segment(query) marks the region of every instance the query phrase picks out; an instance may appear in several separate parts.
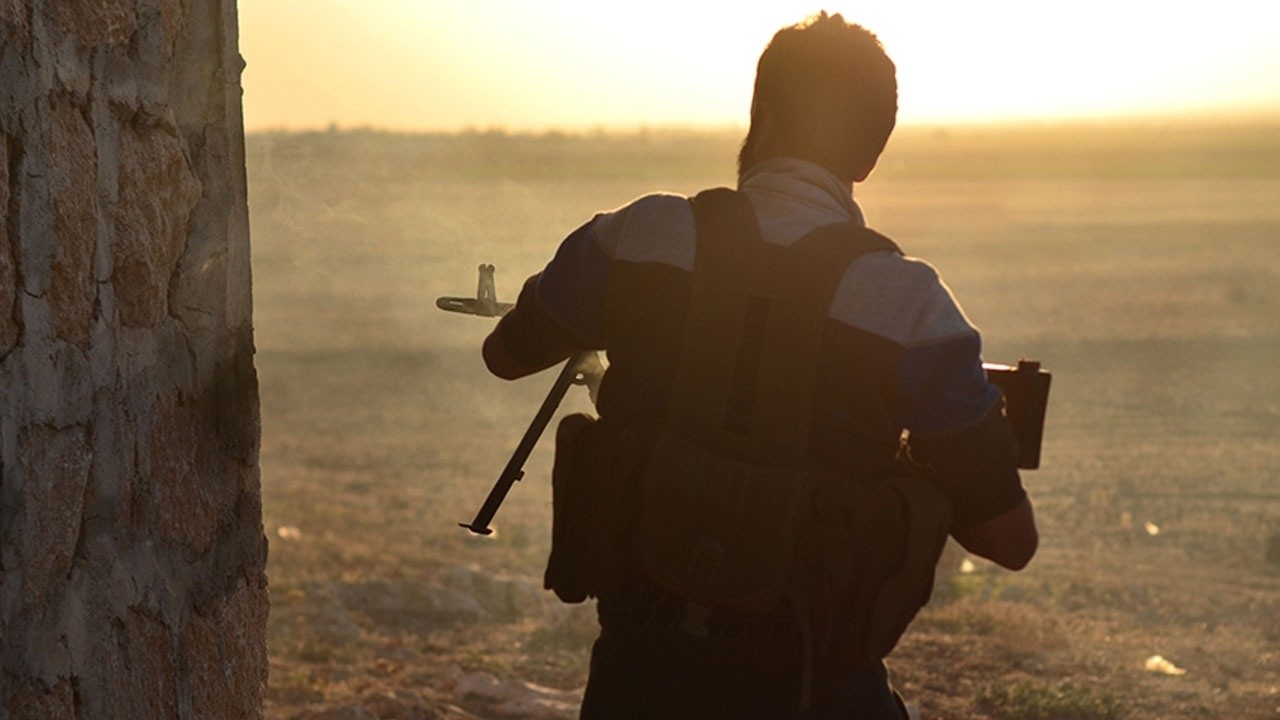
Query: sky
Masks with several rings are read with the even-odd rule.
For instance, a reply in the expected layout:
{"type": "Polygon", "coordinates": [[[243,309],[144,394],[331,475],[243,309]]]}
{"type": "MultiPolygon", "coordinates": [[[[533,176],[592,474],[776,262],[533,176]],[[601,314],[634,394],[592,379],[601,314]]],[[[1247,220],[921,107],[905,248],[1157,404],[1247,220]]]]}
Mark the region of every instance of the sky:
{"type": "Polygon", "coordinates": [[[398,130],[504,129],[526,131],[654,127],[743,127],[747,121],[756,59],[775,31],[823,8],[875,31],[898,67],[901,123],[945,123],[1247,113],[1280,116],[1280,2],[1257,0],[1154,2],[1127,0],[973,0],[942,2],[883,0],[845,2],[652,0],[622,4],[605,0],[239,0],[240,46],[247,63],[243,78],[246,130],[369,126],[398,130]]]}

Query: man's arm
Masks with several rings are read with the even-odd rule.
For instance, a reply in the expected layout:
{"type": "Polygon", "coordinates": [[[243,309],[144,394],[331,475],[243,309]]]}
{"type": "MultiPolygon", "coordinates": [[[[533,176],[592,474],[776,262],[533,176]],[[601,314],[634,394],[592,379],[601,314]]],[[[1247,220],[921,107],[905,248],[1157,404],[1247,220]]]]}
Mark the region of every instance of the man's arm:
{"type": "Polygon", "coordinates": [[[513,356],[507,348],[499,331],[496,327],[486,338],[482,347],[482,356],[487,368],[493,375],[506,380],[515,380],[539,372],[568,358],[569,353],[557,359],[553,358],[539,365],[529,365],[513,356]]]}
{"type": "Polygon", "coordinates": [[[951,534],[965,549],[974,554],[992,561],[1010,570],[1022,570],[1030,561],[1038,549],[1038,534],[1030,498],[1025,498],[1017,506],[993,518],[953,529],[951,534]]]}
{"type": "Polygon", "coordinates": [[[931,480],[952,499],[955,521],[951,534],[966,550],[1011,570],[1020,570],[1029,563],[1038,548],[1038,535],[1032,505],[1022,486],[1016,465],[1019,452],[1016,437],[999,403],[979,422],[967,428],[932,437],[911,437],[912,457],[932,468],[931,480]]]}

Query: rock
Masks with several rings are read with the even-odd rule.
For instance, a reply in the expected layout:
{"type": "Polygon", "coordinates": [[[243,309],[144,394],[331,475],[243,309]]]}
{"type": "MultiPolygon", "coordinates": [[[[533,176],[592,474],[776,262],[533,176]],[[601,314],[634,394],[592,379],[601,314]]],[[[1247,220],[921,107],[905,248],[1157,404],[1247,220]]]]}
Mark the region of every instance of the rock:
{"type": "Polygon", "coordinates": [[[66,97],[60,97],[53,104],[49,149],[50,167],[50,191],[54,214],[55,248],[47,297],[53,316],[53,327],[56,337],[84,348],[88,345],[89,331],[96,291],[92,268],[96,243],[97,221],[96,182],[98,170],[96,149],[93,136],[84,118],[66,97]]]}
{"type": "Polygon", "coordinates": [[[194,611],[188,622],[185,647],[186,663],[193,676],[203,679],[192,687],[192,716],[206,718],[252,718],[258,711],[256,700],[266,687],[267,665],[255,655],[253,630],[266,622],[267,610],[267,592],[265,586],[252,587],[242,584],[235,592],[214,601],[211,613],[207,616],[194,611]]]}
{"type": "Polygon", "coordinates": [[[31,338],[33,327],[48,327],[48,306],[39,299],[23,293],[21,299],[23,316],[28,320],[26,334],[30,340],[21,349],[19,364],[19,381],[26,391],[25,403],[32,421],[60,427],[85,424],[91,420],[93,409],[93,391],[90,367],[86,355],[73,345],[44,338],[31,338]]]}
{"type": "Polygon", "coordinates": [[[25,49],[30,40],[30,28],[28,20],[28,13],[27,0],[0,0],[0,24],[17,47],[25,49]]]}
{"type": "Polygon", "coordinates": [[[51,11],[59,26],[65,31],[76,36],[84,45],[117,45],[127,41],[138,28],[137,0],[63,0],[51,4],[51,11]]]}
{"type": "MultiPolygon", "coordinates": [[[[19,329],[14,313],[19,284],[14,252],[7,230],[9,201],[8,138],[0,132],[0,359],[18,343],[19,329]]],[[[4,7],[7,0],[0,0],[0,8],[4,7]]]]}
{"type": "Polygon", "coordinates": [[[513,679],[501,680],[489,673],[477,672],[465,675],[458,679],[453,689],[457,698],[484,703],[495,715],[526,720],[557,720],[577,717],[582,698],[582,690],[563,691],[513,679]]]}
{"type": "Polygon", "coordinates": [[[24,604],[30,607],[39,607],[52,600],[51,596],[58,592],[54,585],[65,580],[69,573],[81,523],[81,511],[92,458],[86,431],[80,427],[60,429],[46,425],[31,425],[19,431],[19,463],[25,470],[22,488],[22,516],[21,533],[22,561],[25,572],[22,583],[24,604]],[[48,496],[63,499],[61,503],[40,502],[48,496]]]}
{"type": "Polygon", "coordinates": [[[91,698],[94,702],[104,700],[107,708],[99,713],[91,711],[85,715],[118,718],[176,717],[180,669],[174,640],[162,619],[143,609],[133,609],[121,620],[118,629],[119,640],[114,645],[103,648],[108,652],[106,673],[107,681],[102,696],[91,698]]]}
{"type": "Polygon", "coordinates": [[[174,392],[158,397],[154,405],[150,444],[151,491],[158,537],[165,541],[186,546],[198,555],[208,550],[214,540],[222,514],[230,512],[230,504],[235,502],[237,488],[230,483],[215,482],[214,478],[221,475],[221,468],[210,466],[212,453],[206,447],[209,430],[200,421],[197,408],[182,404],[174,392]]]}
{"type": "Polygon", "coordinates": [[[18,682],[9,698],[6,717],[12,720],[73,720],[76,716],[74,702],[74,692],[70,681],[64,680],[49,689],[29,680],[18,682]]]}
{"type": "Polygon", "coordinates": [[[553,608],[558,609],[559,603],[535,581],[529,578],[489,574],[476,567],[454,567],[437,574],[436,581],[443,586],[471,596],[495,619],[506,622],[514,621],[527,617],[542,617],[555,612],[553,608]]]}
{"type": "Polygon", "coordinates": [[[193,174],[177,138],[159,127],[135,128],[130,126],[120,130],[118,200],[114,222],[115,232],[113,284],[122,324],[134,327],[150,327],[159,324],[168,314],[168,292],[171,278],[186,244],[188,219],[201,195],[202,187],[193,174]]]}
{"type": "Polygon", "coordinates": [[[503,683],[494,675],[484,672],[476,672],[463,675],[456,680],[453,690],[457,697],[462,698],[480,699],[487,701],[498,701],[506,699],[508,692],[503,683]]]}
{"type": "Polygon", "coordinates": [[[361,640],[362,631],[337,595],[334,584],[313,583],[304,587],[302,603],[296,611],[291,611],[284,608],[273,608],[273,614],[281,618],[286,612],[296,612],[300,616],[299,625],[306,634],[318,641],[335,646],[351,645],[361,640]]]}

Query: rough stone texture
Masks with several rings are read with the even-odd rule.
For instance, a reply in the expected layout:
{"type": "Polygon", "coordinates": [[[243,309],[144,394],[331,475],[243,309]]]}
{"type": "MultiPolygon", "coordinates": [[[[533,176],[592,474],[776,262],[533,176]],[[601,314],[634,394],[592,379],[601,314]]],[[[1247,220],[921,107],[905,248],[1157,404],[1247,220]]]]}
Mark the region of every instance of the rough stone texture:
{"type": "Polygon", "coordinates": [[[8,138],[0,132],[0,359],[9,352],[18,341],[19,328],[14,313],[16,296],[18,288],[14,255],[7,228],[9,219],[8,207],[10,198],[9,187],[9,170],[8,138]]]}
{"type": "Polygon", "coordinates": [[[18,464],[26,473],[21,499],[22,519],[15,539],[21,547],[22,596],[25,606],[34,608],[53,591],[52,584],[69,573],[82,517],[83,501],[91,457],[84,428],[75,427],[63,429],[38,425],[20,429],[18,437],[18,464]],[[59,502],[48,502],[47,498],[57,498],[59,502]]]}
{"type": "Polygon", "coordinates": [[[137,0],[52,0],[50,11],[63,30],[87,45],[117,45],[128,40],[138,28],[137,0]]]}
{"type": "Polygon", "coordinates": [[[137,129],[127,126],[120,134],[117,207],[115,219],[115,270],[113,282],[122,323],[129,326],[155,326],[167,316],[169,284],[187,238],[187,220],[201,193],[200,184],[195,180],[177,139],[160,128],[137,129]]]}
{"type": "Polygon", "coordinates": [[[64,681],[58,683],[52,688],[46,689],[35,683],[25,681],[19,683],[9,701],[8,709],[11,720],[75,720],[74,704],[74,692],[70,682],[64,681]]]}
{"type": "Polygon", "coordinates": [[[4,30],[6,38],[16,46],[25,48],[29,44],[30,30],[27,16],[28,8],[26,0],[0,0],[0,25],[4,30]]]}
{"type": "Polygon", "coordinates": [[[197,555],[202,555],[211,547],[219,526],[232,519],[240,489],[236,484],[218,480],[232,477],[224,466],[228,463],[205,439],[212,436],[212,428],[203,427],[197,408],[180,404],[178,399],[170,395],[158,399],[154,408],[150,443],[152,496],[157,535],[162,540],[182,547],[197,555]]]}
{"type": "Polygon", "coordinates": [[[266,544],[261,525],[258,390],[253,358],[248,232],[235,8],[232,0],[0,0],[0,718],[259,718],[266,677],[266,544]]]}
{"type": "Polygon", "coordinates": [[[256,713],[257,687],[261,680],[253,667],[242,662],[242,658],[253,653],[260,640],[251,630],[266,623],[267,597],[265,588],[241,586],[225,598],[215,601],[208,616],[194,614],[188,624],[186,646],[190,676],[208,680],[193,688],[192,715],[198,718],[234,718],[249,717],[256,713]]]}
{"type": "Polygon", "coordinates": [[[49,151],[51,163],[51,191],[54,214],[55,246],[48,297],[56,337],[83,348],[87,347],[96,287],[91,269],[96,239],[97,211],[96,202],[97,159],[94,138],[79,110],[64,99],[54,106],[49,151]]]}

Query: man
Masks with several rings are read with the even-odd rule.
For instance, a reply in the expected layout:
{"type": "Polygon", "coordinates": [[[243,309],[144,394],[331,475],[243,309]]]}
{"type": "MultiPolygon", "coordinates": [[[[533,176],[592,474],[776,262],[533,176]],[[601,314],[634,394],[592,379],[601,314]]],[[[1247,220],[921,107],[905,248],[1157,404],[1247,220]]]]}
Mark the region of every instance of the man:
{"type": "MultiPolygon", "coordinates": [[[[980,338],[932,267],[882,245],[837,268],[813,358],[816,380],[803,407],[811,419],[803,447],[813,464],[833,469],[891,467],[905,428],[914,460],[930,469],[928,483],[950,501],[952,536],[971,552],[1014,570],[1024,567],[1036,550],[1037,536],[1032,509],[1017,472],[1017,444],[1002,411],[1001,395],[981,370],[980,338]]],[[[839,653],[813,654],[816,640],[795,595],[756,615],[699,604],[664,582],[632,553],[622,559],[624,580],[599,597],[601,635],[594,646],[583,718],[716,717],[906,718],[879,657],[868,661],[839,653]]],[[[596,404],[603,423],[644,433],[673,424],[673,394],[686,320],[692,324],[696,258],[717,256],[707,253],[708,201],[652,194],[595,218],[568,236],[546,269],[526,282],[516,306],[484,341],[483,358],[494,375],[512,380],[554,365],[581,349],[607,349],[610,362],[596,404]]],[[[851,187],[869,176],[896,122],[897,93],[894,67],[873,33],[824,13],[777,33],[759,60],[749,131],[739,156],[739,191],[762,247],[791,248],[826,226],[865,225],[851,187]]],[[[740,357],[729,352],[722,374],[735,376],[740,357]]],[[[766,345],[753,357],[778,356],[766,345]]]]}

